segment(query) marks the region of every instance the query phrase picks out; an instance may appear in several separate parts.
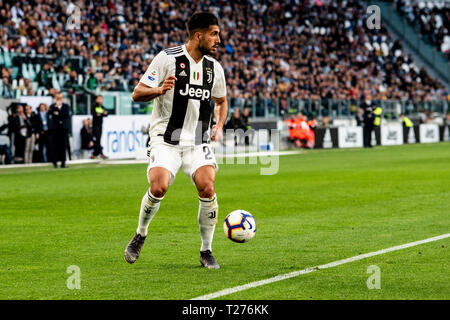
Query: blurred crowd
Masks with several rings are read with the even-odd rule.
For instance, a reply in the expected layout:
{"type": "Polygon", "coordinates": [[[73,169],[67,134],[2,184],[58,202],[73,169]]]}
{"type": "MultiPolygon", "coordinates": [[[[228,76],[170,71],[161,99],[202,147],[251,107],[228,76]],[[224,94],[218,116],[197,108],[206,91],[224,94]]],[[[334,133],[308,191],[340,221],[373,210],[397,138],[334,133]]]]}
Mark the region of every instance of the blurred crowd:
{"type": "Polygon", "coordinates": [[[279,99],[281,114],[288,109],[287,99],[393,99],[425,101],[447,99],[448,93],[444,86],[429,76],[425,69],[418,69],[411,56],[404,55],[400,41],[393,42],[386,28],[370,30],[366,28],[366,8],[358,1],[297,0],[285,1],[245,0],[229,1],[161,1],[139,0],[128,2],[120,0],[78,1],[41,0],[37,1],[27,0],[17,1],[0,0],[0,46],[2,51],[20,53],[14,62],[17,66],[35,64],[41,56],[50,55],[55,58],[41,60],[37,69],[2,67],[1,96],[13,96],[17,86],[27,93],[51,93],[54,88],[74,92],[81,86],[94,90],[132,90],[156,54],[164,48],[182,44],[186,38],[185,22],[194,11],[207,10],[216,13],[220,19],[222,45],[216,56],[226,71],[228,94],[231,99],[279,99]]]}
{"type": "MultiPolygon", "coordinates": [[[[13,102],[4,110],[0,108],[0,164],[25,164],[41,162],[51,162],[55,168],[60,161],[62,169],[66,167],[66,158],[72,159],[72,149],[70,144],[72,133],[72,113],[69,105],[63,102],[63,96],[61,92],[55,92],[51,104],[41,103],[33,110],[32,106],[26,103],[13,102]]],[[[108,113],[103,103],[103,96],[97,95],[91,111],[91,116],[82,120],[82,126],[79,132],[81,143],[79,150],[75,150],[77,158],[106,159],[101,142],[103,127],[103,119],[108,113]]]]}
{"type": "Polygon", "coordinates": [[[14,103],[9,106],[8,111],[0,110],[0,132],[1,136],[0,145],[3,152],[0,153],[5,157],[3,161],[5,164],[20,163],[47,162],[50,157],[49,143],[48,138],[49,134],[48,119],[47,115],[50,106],[42,102],[35,113],[31,106],[27,104],[14,103]]]}
{"type": "Polygon", "coordinates": [[[450,2],[443,0],[432,1],[414,0],[396,0],[396,7],[398,12],[406,17],[409,23],[419,29],[421,33],[427,41],[435,46],[450,59],[450,2]]]}

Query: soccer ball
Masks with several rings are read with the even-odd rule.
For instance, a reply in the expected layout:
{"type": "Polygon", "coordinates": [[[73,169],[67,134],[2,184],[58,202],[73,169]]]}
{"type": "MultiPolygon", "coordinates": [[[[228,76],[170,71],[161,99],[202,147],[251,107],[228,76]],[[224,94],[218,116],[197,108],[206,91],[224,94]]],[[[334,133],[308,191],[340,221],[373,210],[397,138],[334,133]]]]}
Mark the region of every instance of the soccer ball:
{"type": "Polygon", "coordinates": [[[224,222],[224,231],[227,237],[232,241],[241,243],[246,242],[253,238],[257,230],[256,221],[252,214],[246,211],[242,210],[235,210],[227,215],[224,222]]]}

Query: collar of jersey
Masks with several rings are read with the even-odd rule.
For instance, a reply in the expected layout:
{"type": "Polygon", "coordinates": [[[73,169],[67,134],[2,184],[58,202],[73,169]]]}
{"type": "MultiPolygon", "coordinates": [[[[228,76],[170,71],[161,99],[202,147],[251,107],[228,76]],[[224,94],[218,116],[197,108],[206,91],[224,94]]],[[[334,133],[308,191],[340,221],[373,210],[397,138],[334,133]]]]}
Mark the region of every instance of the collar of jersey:
{"type": "Polygon", "coordinates": [[[198,63],[193,59],[189,53],[186,48],[186,46],[184,43],[182,46],[183,50],[185,53],[185,54],[191,62],[192,63],[196,65],[202,63],[202,62],[204,58],[204,54],[198,63]]]}

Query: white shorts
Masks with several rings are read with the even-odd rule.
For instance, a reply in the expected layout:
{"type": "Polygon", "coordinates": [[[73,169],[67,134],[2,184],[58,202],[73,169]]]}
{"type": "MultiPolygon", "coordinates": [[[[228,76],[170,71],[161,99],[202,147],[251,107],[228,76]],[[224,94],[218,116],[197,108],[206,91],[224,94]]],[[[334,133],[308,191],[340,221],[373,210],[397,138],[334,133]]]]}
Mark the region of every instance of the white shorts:
{"type": "Polygon", "coordinates": [[[152,137],[147,150],[148,161],[147,176],[149,181],[149,172],[151,168],[158,167],[162,167],[166,169],[170,172],[170,180],[169,184],[172,184],[179,169],[181,166],[186,175],[188,175],[194,185],[194,175],[197,169],[203,166],[210,165],[214,167],[217,172],[218,167],[214,153],[210,144],[206,144],[187,146],[172,145],[164,142],[162,137],[152,137]]]}

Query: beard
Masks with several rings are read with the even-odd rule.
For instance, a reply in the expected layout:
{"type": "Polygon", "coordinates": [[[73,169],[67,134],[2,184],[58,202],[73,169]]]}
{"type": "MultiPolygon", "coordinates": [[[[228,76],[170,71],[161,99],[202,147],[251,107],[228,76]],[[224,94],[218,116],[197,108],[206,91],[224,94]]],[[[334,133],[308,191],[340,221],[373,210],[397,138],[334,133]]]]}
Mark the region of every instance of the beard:
{"type": "Polygon", "coordinates": [[[214,53],[211,48],[208,48],[207,45],[198,44],[200,45],[198,47],[200,51],[203,55],[212,55],[214,53]]]}

